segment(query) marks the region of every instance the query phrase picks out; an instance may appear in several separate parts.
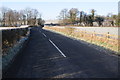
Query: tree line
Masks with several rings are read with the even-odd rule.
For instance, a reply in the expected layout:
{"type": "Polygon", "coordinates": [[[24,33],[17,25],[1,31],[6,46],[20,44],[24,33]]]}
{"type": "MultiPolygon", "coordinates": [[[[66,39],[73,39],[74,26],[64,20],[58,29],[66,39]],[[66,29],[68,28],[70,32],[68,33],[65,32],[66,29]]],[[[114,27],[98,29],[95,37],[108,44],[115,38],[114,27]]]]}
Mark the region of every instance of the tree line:
{"type": "Polygon", "coordinates": [[[41,18],[41,14],[40,11],[39,13],[37,9],[27,8],[26,9],[17,11],[18,10],[13,10],[9,8],[5,7],[1,7],[0,10],[0,26],[12,26],[10,27],[14,26],[15,28],[15,26],[26,25],[32,25],[30,26],[40,25],[44,24],[44,20],[41,18]]]}
{"type": "Polygon", "coordinates": [[[66,9],[63,9],[61,10],[59,15],[58,18],[60,21],[59,23],[62,25],[73,25],[88,26],[94,26],[95,21],[98,25],[99,26],[120,26],[120,13],[117,15],[110,14],[110,13],[106,16],[96,15],[96,10],[95,9],[91,9],[90,13],[88,15],[87,13],[83,11],[80,11],[76,8],[71,8],[70,10],[66,9]]]}

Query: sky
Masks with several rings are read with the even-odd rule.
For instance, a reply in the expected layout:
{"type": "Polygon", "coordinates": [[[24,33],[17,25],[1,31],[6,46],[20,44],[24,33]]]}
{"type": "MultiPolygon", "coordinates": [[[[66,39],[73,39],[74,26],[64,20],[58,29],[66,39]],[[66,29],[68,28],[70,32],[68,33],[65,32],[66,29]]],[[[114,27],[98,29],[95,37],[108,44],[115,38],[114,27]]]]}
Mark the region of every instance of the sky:
{"type": "Polygon", "coordinates": [[[120,0],[0,0],[2,2],[118,2],[120,0]]]}
{"type": "Polygon", "coordinates": [[[26,8],[27,7],[34,8],[38,10],[42,15],[42,17],[44,20],[48,20],[53,19],[51,20],[57,19],[57,17],[62,9],[67,8],[68,10],[72,8],[78,8],[79,11],[83,11],[89,13],[90,13],[90,12],[91,9],[95,9],[96,11],[96,16],[97,14],[100,15],[107,15],[108,13],[117,14],[118,12],[118,0],[114,0],[114,3],[113,0],[109,0],[108,2],[104,2],[105,0],[102,2],[102,0],[101,1],[101,2],[94,2],[94,0],[91,0],[91,2],[87,2],[86,0],[83,2],[79,0],[73,1],[71,0],[67,2],[67,0],[66,1],[65,3],[65,0],[58,1],[52,0],[47,1],[49,0],[40,1],[32,0],[28,1],[30,2],[26,1],[24,1],[20,0],[22,1],[9,0],[9,2],[5,0],[0,3],[0,7],[4,7],[2,6],[10,8],[14,10],[21,10],[26,8]]]}

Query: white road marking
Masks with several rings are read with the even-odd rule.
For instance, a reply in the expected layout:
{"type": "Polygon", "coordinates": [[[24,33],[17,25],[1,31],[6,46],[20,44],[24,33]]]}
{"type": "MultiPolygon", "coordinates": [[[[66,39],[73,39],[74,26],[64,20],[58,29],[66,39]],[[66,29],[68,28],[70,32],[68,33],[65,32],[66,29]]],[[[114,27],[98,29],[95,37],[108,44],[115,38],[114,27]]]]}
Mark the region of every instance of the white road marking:
{"type": "Polygon", "coordinates": [[[63,56],[64,57],[66,57],[65,54],[53,43],[49,38],[49,40],[52,44],[63,56]]]}
{"type": "Polygon", "coordinates": [[[46,37],[47,37],[43,32],[42,34],[46,37]]]}

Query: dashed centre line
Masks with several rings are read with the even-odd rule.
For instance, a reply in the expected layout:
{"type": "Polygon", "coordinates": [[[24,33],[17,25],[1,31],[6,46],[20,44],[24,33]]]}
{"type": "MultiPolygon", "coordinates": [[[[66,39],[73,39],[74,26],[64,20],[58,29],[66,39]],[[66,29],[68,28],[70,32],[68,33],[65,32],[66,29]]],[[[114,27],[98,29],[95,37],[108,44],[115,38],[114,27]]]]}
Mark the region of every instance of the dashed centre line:
{"type": "MultiPolygon", "coordinates": [[[[53,43],[54,42],[49,39],[50,43],[60,52],[63,57],[66,57],[64,53],[53,43]]],[[[43,33],[41,33],[45,36],[43,37],[48,37],[43,33]]],[[[40,33],[42,32],[40,31],[39,31],[40,33]]]]}
{"type": "Polygon", "coordinates": [[[51,42],[53,46],[60,52],[63,57],[66,57],[65,54],[53,43],[49,38],[50,44],[51,42]]]}
{"type": "Polygon", "coordinates": [[[43,32],[42,34],[46,37],[47,37],[43,32]]]}

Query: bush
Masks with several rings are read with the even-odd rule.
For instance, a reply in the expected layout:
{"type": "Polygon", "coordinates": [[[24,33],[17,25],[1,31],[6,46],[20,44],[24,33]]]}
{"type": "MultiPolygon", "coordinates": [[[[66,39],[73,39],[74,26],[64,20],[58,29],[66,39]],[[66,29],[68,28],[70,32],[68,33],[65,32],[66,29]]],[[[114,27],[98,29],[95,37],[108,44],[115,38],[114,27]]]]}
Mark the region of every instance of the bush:
{"type": "Polygon", "coordinates": [[[11,47],[18,41],[21,39],[19,38],[26,36],[27,32],[28,32],[28,28],[21,28],[17,29],[12,29],[2,30],[2,45],[3,55],[4,53],[5,52],[11,47]]]}

